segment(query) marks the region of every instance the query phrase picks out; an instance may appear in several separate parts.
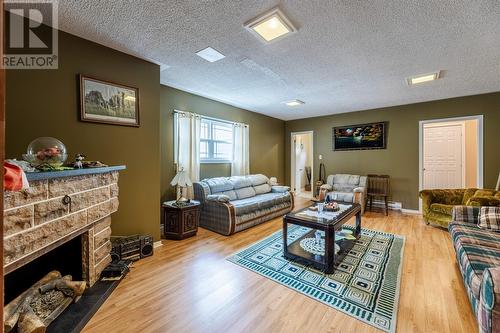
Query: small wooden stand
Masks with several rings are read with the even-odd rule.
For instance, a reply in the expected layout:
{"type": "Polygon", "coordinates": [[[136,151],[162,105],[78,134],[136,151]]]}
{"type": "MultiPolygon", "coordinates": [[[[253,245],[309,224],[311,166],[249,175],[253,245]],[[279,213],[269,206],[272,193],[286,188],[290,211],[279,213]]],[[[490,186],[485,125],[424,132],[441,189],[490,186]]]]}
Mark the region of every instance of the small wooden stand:
{"type": "Polygon", "coordinates": [[[176,201],[172,201],[164,202],[162,205],[164,217],[164,238],[171,239],[181,240],[196,235],[198,229],[200,213],[200,203],[191,199],[190,203],[186,203],[181,205],[176,205],[176,201]]]}

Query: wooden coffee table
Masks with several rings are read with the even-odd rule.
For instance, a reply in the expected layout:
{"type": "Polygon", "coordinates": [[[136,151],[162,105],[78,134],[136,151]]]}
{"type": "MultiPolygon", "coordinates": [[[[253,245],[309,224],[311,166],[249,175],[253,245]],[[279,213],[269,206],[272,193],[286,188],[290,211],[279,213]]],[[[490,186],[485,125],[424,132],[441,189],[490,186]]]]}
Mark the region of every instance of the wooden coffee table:
{"type": "Polygon", "coordinates": [[[360,236],[361,230],[361,206],[356,203],[352,203],[338,202],[346,208],[334,216],[323,217],[309,216],[303,213],[316,204],[300,210],[286,214],[283,219],[283,234],[284,256],[288,259],[310,265],[329,274],[333,273],[335,265],[342,261],[356,241],[344,239],[337,242],[340,247],[338,254],[335,254],[335,232],[341,230],[343,225],[355,216],[356,218],[356,226],[353,235],[357,240],[360,236]],[[316,230],[324,231],[324,251],[323,255],[305,250],[301,245],[301,241],[307,238],[311,238],[316,239],[316,230]],[[291,241],[288,243],[289,224],[302,226],[313,229],[300,237],[291,241]]]}

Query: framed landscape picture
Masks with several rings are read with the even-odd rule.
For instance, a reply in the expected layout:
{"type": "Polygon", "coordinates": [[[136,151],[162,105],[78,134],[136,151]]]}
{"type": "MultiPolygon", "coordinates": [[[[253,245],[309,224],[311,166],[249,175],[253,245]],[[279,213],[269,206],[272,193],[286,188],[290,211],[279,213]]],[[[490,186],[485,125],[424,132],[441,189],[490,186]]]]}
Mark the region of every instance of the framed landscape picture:
{"type": "Polygon", "coordinates": [[[377,122],[379,123],[374,123],[336,127],[333,128],[333,151],[353,150],[376,149],[386,149],[386,128],[387,122],[377,122]]]}
{"type": "Polygon", "coordinates": [[[139,112],[139,93],[137,88],[100,80],[88,76],[80,75],[80,120],[89,122],[103,123],[138,127],[140,123],[139,112]]]}

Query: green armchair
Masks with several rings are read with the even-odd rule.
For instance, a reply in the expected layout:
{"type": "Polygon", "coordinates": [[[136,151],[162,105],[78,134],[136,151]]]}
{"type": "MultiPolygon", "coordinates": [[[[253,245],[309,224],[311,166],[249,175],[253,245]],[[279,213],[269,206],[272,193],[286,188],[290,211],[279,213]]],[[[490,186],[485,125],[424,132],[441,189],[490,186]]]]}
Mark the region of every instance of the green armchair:
{"type": "Polygon", "coordinates": [[[420,197],[422,201],[423,217],[427,224],[433,224],[445,227],[447,227],[451,220],[453,207],[458,205],[477,206],[500,206],[500,191],[469,188],[471,189],[442,189],[426,190],[420,191],[420,197]]]}

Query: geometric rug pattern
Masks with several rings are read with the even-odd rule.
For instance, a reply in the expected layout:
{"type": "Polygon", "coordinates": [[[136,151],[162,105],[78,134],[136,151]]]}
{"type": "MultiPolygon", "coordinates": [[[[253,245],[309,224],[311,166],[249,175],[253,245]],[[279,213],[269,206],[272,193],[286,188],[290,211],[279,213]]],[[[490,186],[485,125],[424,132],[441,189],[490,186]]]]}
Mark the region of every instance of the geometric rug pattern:
{"type": "MultiPolygon", "coordinates": [[[[282,231],[278,231],[262,240],[228,257],[227,260],[257,273],[364,322],[386,332],[395,332],[397,316],[403,253],[405,238],[401,236],[366,229],[362,229],[361,235],[351,250],[336,267],[333,274],[326,274],[309,266],[300,264],[283,257],[283,248],[282,231]]],[[[312,229],[294,225],[288,229],[288,245],[312,229]]],[[[344,226],[344,229],[354,230],[351,226],[344,226]]]]}

